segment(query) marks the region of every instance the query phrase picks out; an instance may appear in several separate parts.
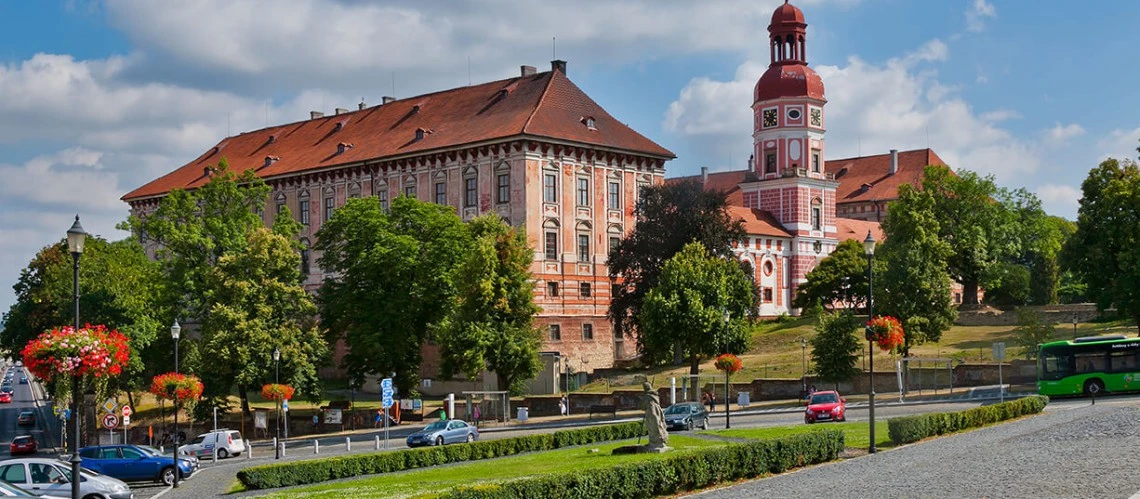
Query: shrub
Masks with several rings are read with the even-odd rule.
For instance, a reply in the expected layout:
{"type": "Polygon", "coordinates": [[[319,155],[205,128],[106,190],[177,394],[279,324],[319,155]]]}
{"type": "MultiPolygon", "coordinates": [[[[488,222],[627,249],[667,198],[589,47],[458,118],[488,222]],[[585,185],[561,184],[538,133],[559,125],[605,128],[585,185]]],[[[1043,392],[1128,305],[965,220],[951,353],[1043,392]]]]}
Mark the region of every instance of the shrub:
{"type": "Polygon", "coordinates": [[[533,498],[538,497],[613,498],[647,498],[701,488],[720,483],[750,478],[772,473],[780,473],[792,468],[834,460],[845,447],[844,434],[841,430],[827,429],[797,436],[681,452],[660,459],[554,475],[545,475],[502,483],[456,488],[439,497],[449,499],[533,498]]]}
{"type": "Polygon", "coordinates": [[[1048,398],[1043,396],[1032,396],[1017,400],[956,412],[927,414],[892,418],[888,420],[889,437],[896,445],[913,442],[933,436],[957,432],[965,429],[979,427],[1022,416],[1041,412],[1048,402],[1048,398]]]}
{"type": "Polygon", "coordinates": [[[646,434],[642,421],[628,423],[590,427],[544,434],[475,442],[468,444],[353,455],[258,466],[240,470],[236,476],[247,489],[261,489],[308,484],[362,475],[384,473],[458,462],[487,459],[535,451],[549,450],[563,447],[638,437],[646,434]]]}

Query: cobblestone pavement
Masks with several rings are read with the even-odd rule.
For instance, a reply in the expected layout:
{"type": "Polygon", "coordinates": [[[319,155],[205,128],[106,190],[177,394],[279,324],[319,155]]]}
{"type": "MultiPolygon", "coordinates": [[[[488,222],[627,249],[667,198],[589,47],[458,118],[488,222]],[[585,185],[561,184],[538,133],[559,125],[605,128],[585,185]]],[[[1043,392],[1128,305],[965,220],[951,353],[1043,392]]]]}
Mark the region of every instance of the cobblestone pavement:
{"type": "Polygon", "coordinates": [[[803,498],[825,497],[880,498],[888,497],[953,498],[1127,498],[1140,491],[1140,421],[1140,405],[1130,403],[1066,404],[1051,407],[1042,415],[839,462],[825,464],[769,478],[756,480],[695,495],[702,499],[753,497],[780,497],[803,498]]]}

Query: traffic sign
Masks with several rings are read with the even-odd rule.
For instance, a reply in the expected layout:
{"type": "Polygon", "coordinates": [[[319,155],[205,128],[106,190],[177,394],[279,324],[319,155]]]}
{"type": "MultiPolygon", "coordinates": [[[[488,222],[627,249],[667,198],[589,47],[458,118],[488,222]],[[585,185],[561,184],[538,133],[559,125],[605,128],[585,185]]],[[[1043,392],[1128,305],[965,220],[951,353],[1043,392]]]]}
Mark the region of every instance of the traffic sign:
{"type": "Polygon", "coordinates": [[[130,425],[130,417],[129,415],[125,415],[124,417],[123,415],[123,425],[126,426],[130,425]]]}
{"type": "Polygon", "coordinates": [[[993,345],[993,358],[998,361],[1003,361],[1005,358],[1005,346],[1006,346],[1004,342],[994,342],[993,345]]]}
{"type": "Polygon", "coordinates": [[[390,396],[384,396],[382,399],[382,407],[383,409],[387,409],[393,406],[393,398],[390,396]]]}
{"type": "Polygon", "coordinates": [[[392,378],[385,378],[381,380],[381,386],[383,390],[392,390],[393,385],[392,378]]]}
{"type": "Polygon", "coordinates": [[[124,418],[129,418],[132,414],[132,410],[130,406],[128,405],[124,405],[121,410],[121,412],[124,418]]]}
{"type": "Polygon", "coordinates": [[[102,406],[106,412],[110,413],[114,413],[115,410],[118,406],[114,399],[108,398],[102,406]]]}
{"type": "Polygon", "coordinates": [[[53,411],[54,415],[59,416],[63,415],[62,414],[63,409],[61,407],[57,406],[53,406],[53,411]]]}
{"type": "Polygon", "coordinates": [[[282,410],[287,411],[288,411],[289,407],[288,402],[289,401],[286,400],[282,401],[282,410]]]}
{"type": "Polygon", "coordinates": [[[114,429],[118,424],[118,417],[113,414],[107,414],[103,417],[102,422],[103,426],[107,429],[114,429]]]}

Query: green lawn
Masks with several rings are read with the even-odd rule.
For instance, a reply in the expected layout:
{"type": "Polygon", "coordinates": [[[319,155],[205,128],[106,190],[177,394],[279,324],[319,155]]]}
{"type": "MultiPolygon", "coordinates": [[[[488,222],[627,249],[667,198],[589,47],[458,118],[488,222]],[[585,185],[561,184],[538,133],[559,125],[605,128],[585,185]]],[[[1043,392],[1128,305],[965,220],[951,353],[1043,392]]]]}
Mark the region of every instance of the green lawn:
{"type": "MultiPolygon", "coordinates": [[[[870,437],[869,424],[862,422],[845,422],[843,423],[834,423],[756,428],[720,430],[714,430],[707,432],[715,435],[734,438],[755,439],[770,439],[802,434],[827,428],[844,430],[846,447],[851,448],[865,449],[869,447],[870,437]]],[[[887,448],[895,446],[889,439],[887,421],[883,419],[876,422],[876,447],[881,448],[887,448]]]]}
{"type": "Polygon", "coordinates": [[[550,473],[569,472],[661,458],[691,449],[725,445],[730,442],[704,439],[681,435],[671,435],[668,444],[676,450],[666,454],[639,454],[615,456],[609,454],[614,448],[636,442],[631,440],[527,454],[488,460],[440,466],[405,472],[383,474],[289,490],[258,497],[283,498],[317,498],[374,497],[379,498],[430,497],[460,485],[469,485],[479,482],[507,480],[550,473]],[[588,453],[589,449],[600,449],[599,453],[588,453]]]}

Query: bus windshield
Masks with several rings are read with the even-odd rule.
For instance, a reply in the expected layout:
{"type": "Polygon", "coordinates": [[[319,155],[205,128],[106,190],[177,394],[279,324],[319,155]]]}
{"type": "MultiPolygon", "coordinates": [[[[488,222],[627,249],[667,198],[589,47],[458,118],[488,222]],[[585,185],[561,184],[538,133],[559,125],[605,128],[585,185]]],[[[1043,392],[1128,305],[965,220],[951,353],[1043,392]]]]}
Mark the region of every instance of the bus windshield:
{"type": "Polygon", "coordinates": [[[1043,380],[1058,380],[1070,375],[1074,374],[1073,363],[1074,358],[1072,354],[1059,348],[1042,349],[1039,356],[1039,378],[1043,380]]]}

